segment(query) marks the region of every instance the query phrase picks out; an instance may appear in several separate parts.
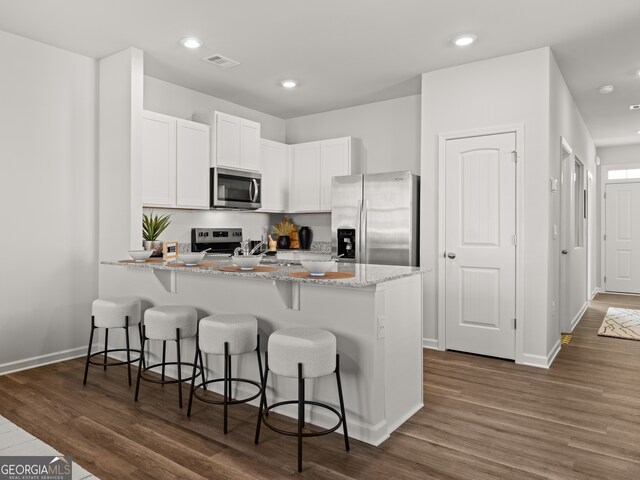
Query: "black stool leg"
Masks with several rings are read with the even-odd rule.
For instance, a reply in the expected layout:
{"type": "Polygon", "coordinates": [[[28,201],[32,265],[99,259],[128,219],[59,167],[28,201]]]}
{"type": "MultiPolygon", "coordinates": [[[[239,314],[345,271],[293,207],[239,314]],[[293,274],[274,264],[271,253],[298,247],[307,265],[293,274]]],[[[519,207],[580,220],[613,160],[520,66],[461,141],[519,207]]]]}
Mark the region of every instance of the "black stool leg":
{"type": "Polygon", "coordinates": [[[92,316],[91,319],[91,325],[90,336],[87,355],[85,369],[84,374],[83,385],[86,385],[89,365],[89,362],[91,355],[92,344],[94,331],[95,327],[94,322],[94,316],[92,316]]]}
{"type": "Polygon", "coordinates": [[[108,341],[108,337],[109,329],[107,328],[105,328],[105,341],[104,360],[104,366],[103,368],[105,372],[107,368],[107,359],[108,341]]]}
{"type": "Polygon", "coordinates": [[[340,372],[339,353],[336,356],[336,371],[335,369],[338,390],[341,413],[343,426],[343,432],[345,443],[345,447],[348,452],[350,449],[345,410],[344,405],[342,389],[341,385],[340,372]]]}
{"type": "MultiPolygon", "coordinates": [[[[181,366],[180,343],[180,329],[176,327],[176,334],[177,356],[177,366],[179,398],[179,408],[182,408],[183,404],[182,395],[182,389],[181,366]]],[[[164,362],[163,367],[164,369],[164,362]]]]}
{"type": "Polygon", "coordinates": [[[266,390],[268,374],[269,370],[268,365],[268,352],[265,352],[265,367],[264,376],[262,384],[262,391],[260,400],[258,416],[256,429],[256,433],[254,441],[255,444],[258,444],[259,440],[261,426],[263,413],[263,404],[266,410],[266,390]]]}
{"type": "Polygon", "coordinates": [[[130,354],[129,331],[129,318],[127,315],[125,318],[125,329],[126,351],[127,360],[128,376],[128,383],[130,387],[132,385],[131,374],[131,363],[130,354]]]}
{"type": "MultiPolygon", "coordinates": [[[[163,340],[162,360],[161,375],[161,379],[163,383],[165,380],[165,373],[166,353],[166,340],[163,340]]],[[[161,385],[164,386],[164,384],[161,385]]]]}
{"type": "MultiPolygon", "coordinates": [[[[260,383],[262,385],[264,381],[264,376],[260,351],[260,336],[258,333],[257,338],[257,345],[256,349],[258,366],[259,369],[260,383]]],[[[261,400],[262,402],[262,398],[261,396],[261,400]]]]}
{"type": "Polygon", "coordinates": [[[225,435],[227,433],[228,415],[228,405],[229,385],[228,378],[229,380],[229,369],[230,365],[228,352],[229,346],[228,342],[224,342],[224,381],[223,379],[224,386],[223,406],[224,408],[223,414],[224,418],[223,423],[223,431],[225,435]]]}
{"type": "MultiPolygon", "coordinates": [[[[201,369],[201,373],[203,385],[203,390],[207,390],[205,373],[204,368],[204,364],[201,350],[199,348],[199,344],[197,343],[196,347],[200,361],[201,369]]],[[[197,338],[195,342],[198,342],[197,338]]],[[[194,370],[194,374],[195,376],[195,372],[194,370]]]]}
{"type": "Polygon", "coordinates": [[[298,363],[298,472],[302,472],[302,430],[304,422],[304,399],[305,395],[304,384],[304,379],[302,375],[302,363],[298,363]]]}
{"type": "Polygon", "coordinates": [[[144,369],[145,366],[144,356],[143,339],[142,326],[142,322],[138,323],[139,338],[140,352],[140,356],[142,360],[142,365],[144,369]]]}
{"type": "Polygon", "coordinates": [[[134,399],[137,403],[138,399],[139,390],[141,375],[143,369],[144,355],[143,355],[146,337],[146,327],[142,327],[141,344],[140,348],[141,352],[138,369],[136,387],[135,395],[134,399]]]}
{"type": "MultiPolygon", "coordinates": [[[[193,363],[194,363],[192,374],[192,378],[191,382],[189,398],[187,416],[190,417],[191,413],[193,397],[195,388],[195,384],[197,365],[199,357],[202,364],[202,359],[201,352],[199,348],[199,339],[197,334],[196,337],[196,349],[193,363]]],[[[203,383],[204,381],[204,375],[203,377],[203,383]]]]}

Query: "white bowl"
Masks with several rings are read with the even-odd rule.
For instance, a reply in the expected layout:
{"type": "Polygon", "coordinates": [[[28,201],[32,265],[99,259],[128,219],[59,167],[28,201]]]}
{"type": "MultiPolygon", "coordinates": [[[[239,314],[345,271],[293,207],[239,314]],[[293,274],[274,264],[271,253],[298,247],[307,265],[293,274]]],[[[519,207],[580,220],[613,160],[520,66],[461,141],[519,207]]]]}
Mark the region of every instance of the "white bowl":
{"type": "Polygon", "coordinates": [[[311,276],[324,276],[326,272],[330,270],[336,263],[332,260],[328,260],[308,259],[302,258],[301,263],[302,267],[309,272],[311,276]]]}
{"type": "Polygon", "coordinates": [[[262,255],[240,255],[238,256],[232,256],[231,259],[234,265],[238,266],[242,270],[251,270],[257,266],[260,262],[262,258],[262,255]]]}
{"type": "Polygon", "coordinates": [[[183,263],[188,266],[192,266],[196,265],[203,260],[206,254],[205,252],[193,252],[191,253],[184,253],[178,255],[179,261],[183,263]]]}
{"type": "Polygon", "coordinates": [[[153,253],[153,250],[129,250],[128,253],[131,258],[135,260],[135,262],[140,262],[140,263],[144,262],[148,259],[150,258],[153,253]]]}

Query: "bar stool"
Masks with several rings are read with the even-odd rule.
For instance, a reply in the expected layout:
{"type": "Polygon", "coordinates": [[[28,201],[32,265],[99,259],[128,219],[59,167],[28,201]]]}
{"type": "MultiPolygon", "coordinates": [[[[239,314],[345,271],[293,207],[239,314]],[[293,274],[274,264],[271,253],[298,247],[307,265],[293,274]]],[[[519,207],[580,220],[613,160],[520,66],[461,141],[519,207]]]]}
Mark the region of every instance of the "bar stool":
{"type": "Polygon", "coordinates": [[[182,339],[196,336],[198,325],[197,312],[194,307],[174,305],[149,308],[145,312],[142,339],[142,352],[147,340],[162,341],[162,362],[151,365],[143,366],[144,355],[141,355],[136,386],[135,401],[138,402],[140,379],[147,381],[164,385],[178,383],[179,407],[182,408],[182,380],[189,381],[191,377],[182,379],[182,365],[191,366],[194,364],[181,362],[180,344],[182,339]],[[177,362],[166,362],[166,341],[176,341],[177,362]],[[165,369],[166,365],[176,365],[178,380],[165,380],[165,369]],[[144,375],[147,371],[161,365],[161,379],[157,380],[144,375]]]}
{"type": "Polygon", "coordinates": [[[262,383],[263,375],[260,351],[260,337],[258,333],[258,323],[255,316],[241,314],[216,314],[200,320],[198,336],[198,345],[194,360],[194,369],[192,378],[187,416],[191,416],[193,396],[204,402],[211,404],[224,406],[223,432],[227,433],[228,406],[248,402],[260,396],[262,392],[262,383]],[[257,356],[260,383],[247,379],[232,377],[232,368],[231,357],[235,355],[241,355],[256,352],[257,356]],[[202,362],[202,354],[224,355],[224,372],[222,377],[206,381],[203,374],[203,382],[195,386],[196,370],[195,364],[200,358],[200,367],[204,373],[204,366],[202,362]],[[233,382],[255,385],[259,389],[255,395],[242,399],[230,399],[233,382]],[[217,382],[224,382],[223,395],[223,400],[214,400],[200,395],[198,389],[217,382]]]}
{"type": "Polygon", "coordinates": [[[255,438],[255,444],[259,443],[260,427],[262,422],[272,430],[283,435],[296,436],[298,440],[298,472],[302,472],[302,438],[325,435],[334,432],[342,425],[346,451],[350,450],[339,368],[339,355],[336,350],[336,338],[331,332],[315,328],[288,328],[274,332],[270,337],[268,343],[268,349],[265,355],[265,370],[255,438]],[[305,400],[305,379],[322,377],[335,372],[340,408],[340,412],[326,404],[313,401],[305,400]],[[298,378],[298,399],[278,402],[268,406],[266,402],[266,385],[269,370],[275,374],[287,377],[298,378]],[[305,405],[312,405],[331,411],[338,419],[337,424],[331,428],[316,432],[302,432],[305,423],[304,412],[305,405]],[[268,412],[274,408],[291,404],[298,404],[297,431],[289,431],[278,428],[269,423],[267,419],[268,412]]]}
{"type": "Polygon", "coordinates": [[[140,344],[142,345],[142,333],[140,328],[141,306],[140,298],[134,297],[111,297],[94,300],[92,304],[91,329],[83,379],[83,385],[86,385],[88,372],[89,364],[102,366],[105,371],[110,366],[127,364],[129,385],[131,385],[131,363],[138,361],[141,357],[142,346],[138,351],[130,348],[129,335],[129,327],[138,325],[140,344]],[[108,349],[108,336],[110,328],[125,328],[126,349],[108,349]],[[92,345],[95,328],[105,328],[105,343],[104,350],[92,354],[92,345]],[[108,362],[107,358],[109,353],[126,351],[126,361],[108,362]],[[98,362],[91,359],[98,355],[104,355],[103,362],[98,362]],[[131,351],[136,353],[140,356],[131,360],[131,351]]]}

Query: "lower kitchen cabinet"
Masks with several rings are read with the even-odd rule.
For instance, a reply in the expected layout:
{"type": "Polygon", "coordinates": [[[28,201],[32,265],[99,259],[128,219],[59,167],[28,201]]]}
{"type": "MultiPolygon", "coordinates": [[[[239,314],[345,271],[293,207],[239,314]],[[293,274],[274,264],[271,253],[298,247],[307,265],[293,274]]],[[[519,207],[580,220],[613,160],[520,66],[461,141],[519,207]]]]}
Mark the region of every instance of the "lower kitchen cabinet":
{"type": "Polygon", "coordinates": [[[209,126],[202,124],[153,112],[145,111],[143,115],[142,151],[143,165],[143,205],[151,207],[209,209],[209,169],[210,135],[209,126]]]}
{"type": "Polygon", "coordinates": [[[269,140],[261,139],[260,171],[262,175],[262,208],[258,211],[269,212],[284,212],[288,210],[289,190],[289,146],[285,144],[269,140]]]}

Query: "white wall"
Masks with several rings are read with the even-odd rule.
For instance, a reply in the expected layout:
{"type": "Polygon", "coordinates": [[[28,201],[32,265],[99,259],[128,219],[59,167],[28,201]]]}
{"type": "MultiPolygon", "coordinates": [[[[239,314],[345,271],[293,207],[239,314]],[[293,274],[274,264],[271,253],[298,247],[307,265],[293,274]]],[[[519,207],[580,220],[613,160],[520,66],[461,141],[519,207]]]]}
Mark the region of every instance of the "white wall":
{"type": "Polygon", "coordinates": [[[144,109],[189,120],[195,115],[206,114],[217,110],[261,123],[261,137],[283,143],[285,139],[285,121],[275,116],[264,113],[215,97],[148,76],[144,76],[144,109]]]}
{"type": "Polygon", "coordinates": [[[361,139],[363,144],[363,173],[376,173],[390,171],[408,170],[420,175],[420,94],[406,97],[299,117],[286,120],[286,143],[291,144],[339,137],[350,136],[361,139]]]}
{"type": "Polygon", "coordinates": [[[438,194],[438,134],[513,124],[524,124],[525,131],[524,170],[525,180],[524,203],[524,237],[519,243],[524,249],[524,275],[525,279],[524,318],[519,324],[524,327],[524,353],[531,363],[543,361],[547,354],[547,308],[548,206],[548,171],[549,63],[550,49],[543,48],[536,50],[454,67],[424,74],[422,80],[422,140],[421,263],[422,267],[433,267],[433,273],[425,275],[425,314],[424,335],[431,344],[437,338],[438,194]]]}
{"type": "MultiPolygon", "coordinates": [[[[549,234],[549,263],[547,291],[550,300],[547,306],[547,313],[550,323],[547,333],[547,346],[549,350],[558,342],[561,330],[559,310],[560,294],[560,251],[564,248],[569,249],[569,255],[565,258],[567,269],[566,297],[562,300],[568,303],[568,312],[570,320],[579,314],[588,296],[597,284],[597,262],[599,246],[597,242],[597,186],[594,143],[554,58],[551,54],[549,58],[550,103],[549,168],[551,177],[559,179],[561,171],[561,136],[565,139],[571,147],[574,155],[583,163],[587,172],[587,179],[585,185],[589,189],[588,216],[588,226],[584,249],[574,248],[573,222],[569,220],[568,239],[562,246],[560,238],[555,240],[549,234]],[[556,308],[554,312],[551,303],[555,302],[556,308]]],[[[550,229],[555,224],[559,226],[561,233],[564,222],[561,218],[561,194],[546,192],[550,199],[549,209],[550,221],[550,229]]],[[[566,182],[563,188],[570,188],[570,182],[566,182]]]]}
{"type": "Polygon", "coordinates": [[[0,62],[2,66],[0,77],[0,158],[3,164],[0,179],[0,222],[4,247],[2,288],[0,292],[0,373],[83,354],[88,340],[91,301],[96,297],[98,280],[97,221],[96,62],[92,59],[0,31],[0,62]]]}
{"type": "Polygon", "coordinates": [[[612,165],[632,163],[640,163],[640,143],[628,145],[607,147],[601,147],[597,149],[597,154],[601,161],[601,165],[612,165]]]}

